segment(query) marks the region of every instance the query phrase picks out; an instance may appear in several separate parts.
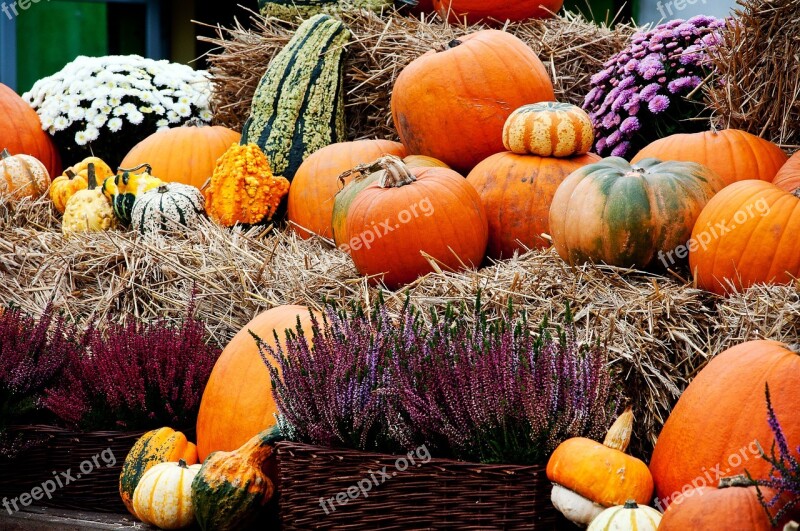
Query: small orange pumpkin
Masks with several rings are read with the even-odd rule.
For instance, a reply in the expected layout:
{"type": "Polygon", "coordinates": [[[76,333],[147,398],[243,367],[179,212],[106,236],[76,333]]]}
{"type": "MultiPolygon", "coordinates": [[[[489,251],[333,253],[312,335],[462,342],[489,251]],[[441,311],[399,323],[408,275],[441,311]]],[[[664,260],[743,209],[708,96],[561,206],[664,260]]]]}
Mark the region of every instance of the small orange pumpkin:
{"type": "Polygon", "coordinates": [[[27,198],[35,199],[45,194],[50,184],[50,177],[44,164],[32,156],[28,155],[11,155],[6,148],[0,154],[0,194],[16,200],[27,198]]]}
{"type": "Polygon", "coordinates": [[[799,188],[800,188],[800,151],[798,151],[784,164],[775,176],[772,182],[780,188],[788,192],[793,192],[799,188]]]}
{"type": "Polygon", "coordinates": [[[588,153],[594,143],[594,133],[593,124],[588,114],[578,106],[566,103],[552,102],[544,102],[522,106],[513,112],[506,122],[503,131],[503,143],[507,150],[519,154],[529,154],[547,157],[569,157],[588,153]]]}

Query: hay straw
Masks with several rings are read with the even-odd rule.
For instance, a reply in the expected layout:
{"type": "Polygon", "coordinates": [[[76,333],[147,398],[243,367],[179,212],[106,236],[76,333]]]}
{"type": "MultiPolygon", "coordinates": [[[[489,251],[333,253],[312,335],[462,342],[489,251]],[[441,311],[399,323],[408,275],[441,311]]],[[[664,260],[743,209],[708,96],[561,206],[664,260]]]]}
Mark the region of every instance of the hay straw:
{"type": "MultiPolygon", "coordinates": [[[[279,304],[299,304],[321,309],[324,297],[339,302],[373,303],[380,293],[356,273],[348,256],[321,240],[298,240],[293,234],[257,226],[246,231],[221,229],[207,221],[197,230],[147,241],[129,232],[110,232],[62,238],[58,218],[48,200],[26,201],[11,209],[0,202],[0,299],[38,315],[49,302],[81,322],[131,314],[144,318],[180,318],[195,289],[197,315],[205,321],[212,336],[223,345],[259,312],[279,304]]],[[[794,287],[760,287],[722,301],[675,279],[616,268],[588,266],[571,269],[552,251],[536,251],[468,273],[431,273],[407,287],[413,302],[426,308],[473,303],[480,288],[484,308],[497,319],[510,301],[528,312],[533,323],[545,317],[559,323],[569,299],[577,323],[580,340],[605,342],[611,354],[611,362],[637,410],[637,454],[646,455],[681,390],[711,356],[736,343],[760,337],[796,342],[800,328],[800,299],[794,287]]],[[[385,297],[392,312],[398,314],[407,295],[403,292],[386,292],[385,297]]]]}
{"type": "Polygon", "coordinates": [[[735,18],[722,34],[722,39],[718,48],[710,50],[711,59],[722,80],[721,84],[711,84],[707,90],[708,105],[717,113],[717,121],[721,127],[739,128],[775,142],[788,149],[797,149],[800,145],[800,77],[798,73],[797,39],[800,32],[800,0],[739,0],[735,18]]]}
{"type": "MultiPolygon", "coordinates": [[[[435,17],[410,18],[392,12],[381,15],[365,10],[342,12],[341,17],[353,34],[348,50],[345,68],[345,84],[349,138],[396,138],[389,111],[392,86],[399,72],[412,60],[450,40],[486,26],[452,26],[435,17]]],[[[569,13],[544,21],[538,20],[509,25],[506,30],[521,38],[539,55],[553,78],[557,99],[581,105],[589,86],[589,78],[601,69],[606,59],[623,48],[634,30],[631,26],[619,24],[612,29],[589,22],[580,15],[569,13]]],[[[216,46],[216,50],[208,55],[215,91],[212,102],[215,118],[221,124],[239,130],[249,114],[251,98],[258,82],[273,57],[290,39],[298,23],[269,18],[250,12],[249,28],[237,21],[232,28],[216,28],[217,38],[199,37],[216,46]]]]}

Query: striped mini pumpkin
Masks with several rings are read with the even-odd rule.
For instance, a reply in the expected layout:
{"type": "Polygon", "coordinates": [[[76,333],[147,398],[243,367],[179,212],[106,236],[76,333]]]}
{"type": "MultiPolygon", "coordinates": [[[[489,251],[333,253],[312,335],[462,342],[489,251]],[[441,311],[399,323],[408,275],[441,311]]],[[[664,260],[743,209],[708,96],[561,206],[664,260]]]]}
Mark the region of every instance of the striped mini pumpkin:
{"type": "Polygon", "coordinates": [[[550,102],[543,102],[523,106],[512,113],[506,121],[503,132],[503,142],[506,149],[518,154],[531,154],[546,157],[567,157],[588,153],[594,141],[593,125],[588,114],[579,107],[568,103],[550,102]]]}
{"type": "Polygon", "coordinates": [[[628,501],[622,506],[611,507],[605,510],[596,517],[588,527],[588,531],[656,531],[662,518],[661,513],[651,507],[638,505],[635,501],[628,501]]]}
{"type": "Polygon", "coordinates": [[[201,191],[192,186],[179,183],[168,183],[146,193],[139,197],[134,204],[132,212],[132,229],[145,235],[161,231],[175,230],[177,225],[191,227],[196,225],[200,216],[204,214],[205,201],[201,191]]]}
{"type": "Polygon", "coordinates": [[[290,182],[303,161],[315,151],[330,144],[346,140],[342,75],[344,48],[350,37],[350,33],[342,22],[322,13],[311,18],[302,24],[286,47],[273,59],[262,78],[253,97],[250,116],[244,126],[240,145],[256,143],[268,157],[274,175],[284,177],[290,182]]]}

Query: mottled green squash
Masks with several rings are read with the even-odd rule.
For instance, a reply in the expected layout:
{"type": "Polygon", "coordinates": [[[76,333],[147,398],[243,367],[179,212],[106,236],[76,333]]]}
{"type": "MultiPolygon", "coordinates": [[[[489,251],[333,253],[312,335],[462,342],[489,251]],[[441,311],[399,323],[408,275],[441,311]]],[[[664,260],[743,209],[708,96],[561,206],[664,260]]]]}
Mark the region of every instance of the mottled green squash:
{"type": "Polygon", "coordinates": [[[663,269],[686,262],[688,241],[700,212],[709,200],[726,185],[723,179],[711,169],[695,163],[646,159],[632,165],[622,158],[610,157],[576,170],[559,185],[550,207],[549,222],[553,243],[560,256],[571,265],[593,262],[625,267],[663,269]]]}
{"type": "Polygon", "coordinates": [[[342,80],[344,45],[349,41],[350,33],[342,22],[322,13],[304,22],[284,49],[273,59],[262,78],[253,97],[251,113],[243,128],[241,144],[256,143],[266,154],[274,175],[284,177],[290,182],[304,159],[315,151],[330,144],[345,140],[344,95],[342,80]]]}
{"type": "Polygon", "coordinates": [[[197,464],[198,458],[195,444],[189,442],[184,434],[167,427],[163,427],[146,433],[138,439],[128,454],[122,467],[119,483],[120,496],[127,509],[136,517],[133,507],[133,495],[138,484],[145,472],[157,464],[177,461],[182,459],[189,465],[197,464]]]}
{"type": "Polygon", "coordinates": [[[108,177],[103,181],[102,192],[111,202],[114,213],[123,224],[129,225],[131,221],[132,210],[137,197],[164,184],[159,178],[152,176],[152,167],[148,164],[143,164],[134,168],[128,169],[119,168],[117,175],[108,177]]]}
{"type": "MultiPolygon", "coordinates": [[[[320,13],[333,14],[350,9],[368,9],[378,12],[393,5],[392,0],[259,0],[259,6],[262,15],[286,19],[290,19],[296,16],[306,18],[320,13]]],[[[408,0],[402,0],[394,3],[400,7],[413,3],[408,0]]]]}
{"type": "Polygon", "coordinates": [[[267,467],[267,460],[272,453],[274,443],[281,439],[277,429],[271,428],[256,435],[238,449],[231,452],[218,451],[209,455],[192,483],[192,503],[195,509],[196,519],[204,531],[231,531],[247,527],[258,517],[260,509],[271,499],[275,491],[273,482],[264,471],[267,467]]]}

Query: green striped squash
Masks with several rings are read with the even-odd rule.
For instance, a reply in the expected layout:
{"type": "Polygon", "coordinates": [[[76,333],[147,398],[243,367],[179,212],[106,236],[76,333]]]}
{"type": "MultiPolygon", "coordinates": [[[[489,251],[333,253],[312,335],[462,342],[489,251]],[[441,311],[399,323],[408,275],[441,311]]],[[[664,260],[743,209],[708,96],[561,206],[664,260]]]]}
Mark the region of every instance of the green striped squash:
{"type": "Polygon", "coordinates": [[[726,185],[721,177],[709,168],[693,163],[646,159],[633,165],[621,158],[611,157],[576,170],[560,184],[551,203],[549,218],[552,239],[559,256],[572,265],[590,262],[626,267],[663,269],[687,261],[686,247],[699,214],[708,201],[726,185]]]}
{"type": "Polygon", "coordinates": [[[132,229],[142,234],[149,234],[158,232],[174,230],[179,226],[193,227],[197,225],[199,219],[204,213],[204,197],[198,188],[189,185],[178,183],[161,184],[161,186],[142,195],[135,201],[132,211],[132,229]]]}
{"type": "MultiPolygon", "coordinates": [[[[343,10],[354,9],[368,9],[378,12],[392,5],[392,0],[267,0],[259,0],[259,5],[262,15],[288,19],[298,16],[305,18],[321,13],[334,14],[343,10]]],[[[398,6],[410,3],[406,0],[397,2],[398,6]]]]}
{"type": "Polygon", "coordinates": [[[282,176],[291,181],[302,162],[316,150],[345,139],[344,98],[342,78],[344,46],[349,40],[350,33],[342,22],[321,13],[304,22],[291,40],[269,65],[254,94],[250,115],[243,128],[241,144],[256,143],[267,155],[274,175],[282,176]]]}

